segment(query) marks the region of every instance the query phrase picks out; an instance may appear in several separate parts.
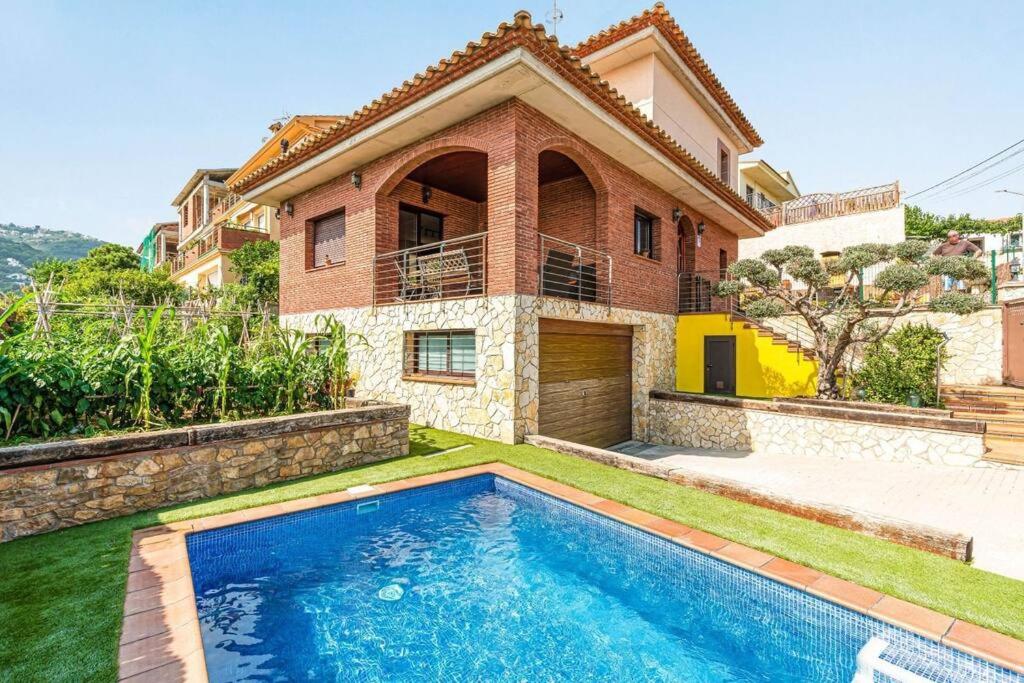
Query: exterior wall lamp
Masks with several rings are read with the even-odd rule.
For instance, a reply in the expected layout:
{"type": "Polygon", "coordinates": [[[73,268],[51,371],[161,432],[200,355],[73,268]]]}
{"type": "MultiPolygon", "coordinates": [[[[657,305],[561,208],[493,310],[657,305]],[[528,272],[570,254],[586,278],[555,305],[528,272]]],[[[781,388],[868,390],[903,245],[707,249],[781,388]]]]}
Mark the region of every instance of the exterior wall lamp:
{"type": "Polygon", "coordinates": [[[289,147],[289,142],[286,138],[280,139],[280,154],[284,154],[288,151],[289,147]]]}
{"type": "Polygon", "coordinates": [[[284,205],[285,213],[290,217],[292,217],[294,213],[294,204],[290,201],[286,201],[284,205]]]}
{"type": "Polygon", "coordinates": [[[422,199],[424,204],[428,204],[432,195],[432,191],[430,187],[425,184],[422,189],[422,199]]]}
{"type": "Polygon", "coordinates": [[[357,190],[361,189],[362,183],[362,177],[361,173],[357,172],[353,172],[351,175],[351,183],[357,190]]]}
{"type": "Polygon", "coordinates": [[[677,223],[681,220],[683,213],[681,209],[677,207],[673,209],[672,215],[673,219],[673,222],[677,223]]]}
{"type": "Polygon", "coordinates": [[[696,227],[696,246],[700,247],[702,243],[702,236],[705,231],[706,227],[704,221],[699,221],[696,227]]]}

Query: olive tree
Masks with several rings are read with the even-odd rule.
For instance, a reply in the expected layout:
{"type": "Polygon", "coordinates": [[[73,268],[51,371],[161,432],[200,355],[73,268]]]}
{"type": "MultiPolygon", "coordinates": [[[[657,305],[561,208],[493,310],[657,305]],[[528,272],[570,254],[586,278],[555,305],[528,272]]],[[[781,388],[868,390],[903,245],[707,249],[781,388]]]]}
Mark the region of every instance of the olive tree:
{"type": "MultiPolygon", "coordinates": [[[[910,240],[893,245],[867,243],[846,248],[835,260],[825,263],[815,257],[812,248],[794,245],[764,252],[760,257],[738,260],[727,269],[733,279],[721,281],[716,287],[716,295],[726,297],[744,295],[743,314],[755,320],[796,314],[805,322],[814,338],[814,352],[818,362],[817,397],[834,399],[840,396],[837,374],[846,353],[856,344],[874,341],[887,334],[896,320],[913,310],[913,293],[929,283],[930,276],[943,275],[966,281],[983,279],[989,271],[979,260],[964,256],[929,258],[929,245],[923,241],[910,240]],[[862,296],[864,269],[882,266],[872,282],[873,299],[862,296]],[[825,289],[836,290],[833,297],[818,296],[825,289]],[[791,288],[785,279],[800,283],[791,288]]],[[[965,314],[975,311],[984,305],[977,296],[951,291],[932,300],[929,305],[933,310],[965,314]]]]}

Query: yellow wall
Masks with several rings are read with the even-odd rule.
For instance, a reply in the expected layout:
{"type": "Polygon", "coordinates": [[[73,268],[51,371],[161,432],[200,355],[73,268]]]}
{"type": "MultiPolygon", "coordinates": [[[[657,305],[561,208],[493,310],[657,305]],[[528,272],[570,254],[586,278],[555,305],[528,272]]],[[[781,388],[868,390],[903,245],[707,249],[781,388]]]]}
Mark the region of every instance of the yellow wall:
{"type": "Polygon", "coordinates": [[[817,362],[805,358],[802,353],[789,351],[784,344],[773,343],[772,338],[758,335],[756,329],[745,329],[742,322],[731,320],[729,314],[719,313],[682,315],[677,318],[676,351],[676,387],[678,391],[704,393],[704,337],[709,336],[736,336],[736,373],[737,395],[746,397],[767,398],[778,396],[811,396],[815,394],[817,362]]]}

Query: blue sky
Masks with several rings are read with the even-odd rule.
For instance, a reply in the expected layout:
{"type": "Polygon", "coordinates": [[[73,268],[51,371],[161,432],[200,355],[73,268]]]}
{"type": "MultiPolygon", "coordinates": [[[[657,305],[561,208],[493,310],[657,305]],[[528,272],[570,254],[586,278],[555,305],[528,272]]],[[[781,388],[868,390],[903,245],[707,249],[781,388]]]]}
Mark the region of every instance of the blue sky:
{"type": "MultiPolygon", "coordinates": [[[[107,240],[135,245],[153,222],[175,218],[169,202],[196,167],[236,166],[257,149],[270,121],[287,113],[348,113],[526,8],[542,20],[551,3],[510,0],[451,3],[409,2],[59,2],[7,0],[0,9],[5,27],[0,59],[0,221],[80,231],[107,240]]],[[[899,179],[909,192],[929,186],[1024,137],[1024,3],[1017,1],[767,1],[704,2],[669,0],[668,7],[767,142],[756,154],[780,169],[792,170],[802,191],[840,191],[899,179]]],[[[567,45],[641,10],[650,3],[603,0],[559,0],[565,15],[558,34],[567,45]]],[[[1021,210],[1024,199],[993,192],[1002,186],[1024,192],[1024,170],[964,196],[923,202],[928,210],[1003,217],[1021,210]]],[[[999,168],[1006,171],[1024,162],[1020,156],[999,168]]]]}

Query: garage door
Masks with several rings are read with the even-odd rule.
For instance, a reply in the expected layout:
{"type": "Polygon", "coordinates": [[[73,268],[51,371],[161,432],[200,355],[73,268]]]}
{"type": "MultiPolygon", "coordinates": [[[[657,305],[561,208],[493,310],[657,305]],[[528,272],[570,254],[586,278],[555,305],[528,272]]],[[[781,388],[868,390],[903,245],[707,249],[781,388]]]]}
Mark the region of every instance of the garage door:
{"type": "Polygon", "coordinates": [[[540,319],[539,407],[539,434],[596,447],[605,447],[631,439],[632,327],[540,319]]]}

